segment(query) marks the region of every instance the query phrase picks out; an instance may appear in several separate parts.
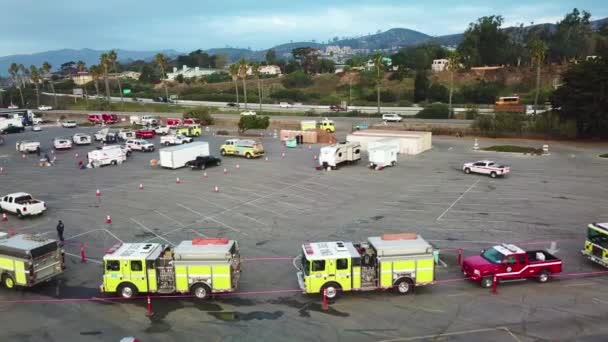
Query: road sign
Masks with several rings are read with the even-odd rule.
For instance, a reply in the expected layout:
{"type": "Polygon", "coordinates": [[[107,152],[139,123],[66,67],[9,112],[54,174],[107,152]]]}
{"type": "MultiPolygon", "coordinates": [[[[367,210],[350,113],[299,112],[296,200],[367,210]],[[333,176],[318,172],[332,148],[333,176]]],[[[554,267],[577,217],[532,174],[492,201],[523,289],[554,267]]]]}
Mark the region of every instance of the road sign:
{"type": "Polygon", "coordinates": [[[131,94],[131,89],[123,89],[123,94],[126,95],[131,94]]]}
{"type": "Polygon", "coordinates": [[[73,95],[79,96],[83,96],[83,89],[81,88],[74,88],[73,91],[73,95]]]}

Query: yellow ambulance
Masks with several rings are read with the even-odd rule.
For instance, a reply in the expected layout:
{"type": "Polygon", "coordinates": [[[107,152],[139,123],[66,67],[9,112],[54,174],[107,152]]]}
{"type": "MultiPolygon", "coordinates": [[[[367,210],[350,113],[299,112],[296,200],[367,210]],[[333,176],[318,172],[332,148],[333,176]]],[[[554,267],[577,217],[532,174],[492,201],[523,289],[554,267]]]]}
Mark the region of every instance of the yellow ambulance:
{"type": "Polygon", "coordinates": [[[378,237],[370,237],[366,242],[358,243],[336,241],[332,242],[325,242],[305,243],[302,247],[300,270],[297,274],[299,285],[303,292],[309,294],[325,293],[327,298],[334,299],[338,297],[341,292],[354,291],[368,291],[380,289],[392,289],[401,294],[408,294],[417,286],[432,284],[435,279],[435,257],[434,248],[420,236],[416,234],[388,234],[378,237]]]}
{"type": "Polygon", "coordinates": [[[201,136],[202,132],[201,126],[199,125],[190,125],[188,126],[184,126],[177,129],[176,128],[175,134],[177,135],[181,135],[189,137],[197,137],[201,136]]]}
{"type": "Polygon", "coordinates": [[[157,293],[161,294],[182,293],[189,293],[200,299],[205,299],[216,293],[234,292],[237,288],[240,275],[240,266],[241,262],[238,242],[224,238],[198,238],[190,241],[184,241],[175,247],[168,246],[156,243],[129,243],[115,246],[104,255],[103,260],[104,273],[103,278],[103,284],[99,287],[102,293],[114,293],[125,298],[132,298],[141,293],[157,293]]]}

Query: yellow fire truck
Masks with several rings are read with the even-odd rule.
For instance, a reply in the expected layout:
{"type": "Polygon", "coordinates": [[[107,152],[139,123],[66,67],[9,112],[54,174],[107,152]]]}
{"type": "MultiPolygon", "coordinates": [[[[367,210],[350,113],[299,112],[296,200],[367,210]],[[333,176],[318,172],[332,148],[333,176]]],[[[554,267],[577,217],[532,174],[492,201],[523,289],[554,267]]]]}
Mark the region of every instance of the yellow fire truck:
{"type": "Polygon", "coordinates": [[[140,293],[189,293],[200,299],[206,299],[214,293],[231,292],[236,291],[240,274],[240,257],[238,245],[236,241],[223,238],[214,238],[206,239],[198,238],[191,241],[183,241],[178,246],[174,247],[153,243],[131,243],[118,245],[109,250],[103,258],[104,269],[103,283],[100,289],[102,293],[115,293],[125,298],[131,298],[136,296],[140,293]]]}
{"type": "Polygon", "coordinates": [[[587,226],[587,235],[583,250],[580,252],[590,260],[603,266],[608,268],[608,223],[594,223],[587,226]]]}
{"type": "Polygon", "coordinates": [[[64,263],[64,252],[56,240],[43,238],[35,235],[21,234],[10,236],[4,233],[0,233],[0,274],[0,278],[3,286],[10,289],[17,287],[31,287],[45,281],[49,281],[62,274],[65,268],[64,263]]]}
{"type": "Polygon", "coordinates": [[[326,297],[330,299],[337,298],[341,292],[352,291],[369,291],[379,289],[394,289],[401,294],[407,294],[416,286],[426,285],[434,282],[435,261],[433,247],[421,237],[415,234],[387,234],[380,237],[370,237],[367,242],[358,243],[346,242],[327,242],[305,243],[302,247],[301,265],[298,274],[298,282],[304,293],[312,294],[325,292],[326,297]]]}

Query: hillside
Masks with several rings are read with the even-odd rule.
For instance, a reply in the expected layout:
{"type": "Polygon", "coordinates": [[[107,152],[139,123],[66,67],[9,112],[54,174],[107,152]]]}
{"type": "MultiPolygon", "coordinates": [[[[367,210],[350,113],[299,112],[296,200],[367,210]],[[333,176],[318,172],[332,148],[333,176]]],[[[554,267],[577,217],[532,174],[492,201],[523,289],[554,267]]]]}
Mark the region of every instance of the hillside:
{"type": "MultiPolygon", "coordinates": [[[[13,55],[0,57],[0,75],[4,76],[8,75],[8,69],[11,63],[15,63],[22,64],[27,67],[31,65],[41,66],[46,60],[52,65],[54,70],[57,70],[61,64],[71,61],[76,61],[81,60],[85,62],[87,66],[99,63],[99,56],[106,51],[85,48],[83,49],[64,49],[31,54],[13,55]]],[[[156,51],[136,51],[116,49],[120,61],[138,60],[139,59],[148,60],[153,58],[156,53],[161,52],[171,56],[176,56],[180,53],[174,50],[156,51]]]]}
{"type": "Polygon", "coordinates": [[[429,40],[432,37],[420,32],[403,28],[394,28],[387,31],[354,39],[341,40],[331,44],[333,45],[346,46],[356,49],[368,49],[372,50],[381,49],[389,49],[393,47],[404,47],[419,44],[429,40]]]}

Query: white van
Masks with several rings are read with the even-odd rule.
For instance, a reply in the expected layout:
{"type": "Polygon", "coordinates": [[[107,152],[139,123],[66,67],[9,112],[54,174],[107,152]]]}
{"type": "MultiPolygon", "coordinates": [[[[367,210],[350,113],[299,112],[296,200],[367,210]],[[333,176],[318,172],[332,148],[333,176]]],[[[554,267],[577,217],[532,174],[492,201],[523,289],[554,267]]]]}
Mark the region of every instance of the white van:
{"type": "Polygon", "coordinates": [[[361,158],[361,145],[357,142],[347,142],[320,148],[319,162],[319,166],[328,170],[337,168],[339,164],[346,163],[351,163],[359,161],[361,158]]]}
{"type": "Polygon", "coordinates": [[[107,149],[101,149],[92,151],[88,153],[88,162],[90,166],[94,168],[109,165],[116,165],[121,164],[126,160],[126,156],[122,149],[118,148],[111,148],[107,149]]]}

